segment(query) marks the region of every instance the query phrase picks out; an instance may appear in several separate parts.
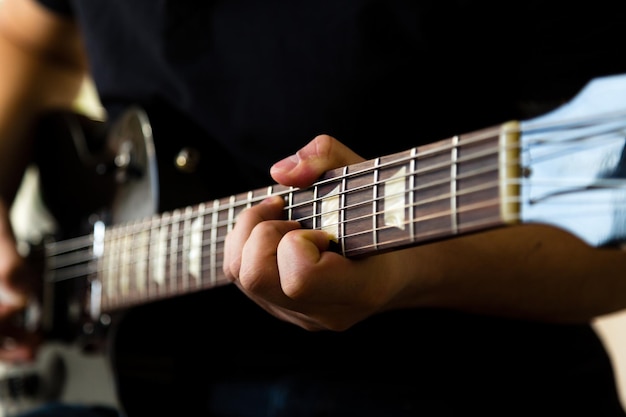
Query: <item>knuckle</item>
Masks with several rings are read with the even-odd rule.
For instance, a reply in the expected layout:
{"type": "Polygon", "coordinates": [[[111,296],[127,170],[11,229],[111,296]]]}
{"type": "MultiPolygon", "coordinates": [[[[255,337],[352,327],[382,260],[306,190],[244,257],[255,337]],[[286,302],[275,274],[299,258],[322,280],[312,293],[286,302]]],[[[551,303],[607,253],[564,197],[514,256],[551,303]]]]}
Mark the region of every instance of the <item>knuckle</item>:
{"type": "Polygon", "coordinates": [[[306,301],[309,296],[308,286],[306,285],[307,279],[297,276],[289,275],[282,277],[281,282],[282,289],[286,296],[295,301],[300,301],[298,302],[306,301]]]}
{"type": "Polygon", "coordinates": [[[243,267],[240,271],[239,278],[239,282],[242,287],[246,290],[252,293],[258,293],[263,290],[264,285],[263,284],[262,275],[257,268],[249,267],[243,267]]]}
{"type": "Polygon", "coordinates": [[[228,279],[231,281],[235,281],[239,275],[240,263],[241,263],[240,258],[235,258],[230,261],[225,261],[223,266],[223,270],[226,277],[228,279]]]}
{"type": "Polygon", "coordinates": [[[259,223],[253,228],[252,233],[255,237],[259,237],[264,238],[272,236],[279,234],[277,222],[273,221],[265,221],[260,223],[259,223]]]}

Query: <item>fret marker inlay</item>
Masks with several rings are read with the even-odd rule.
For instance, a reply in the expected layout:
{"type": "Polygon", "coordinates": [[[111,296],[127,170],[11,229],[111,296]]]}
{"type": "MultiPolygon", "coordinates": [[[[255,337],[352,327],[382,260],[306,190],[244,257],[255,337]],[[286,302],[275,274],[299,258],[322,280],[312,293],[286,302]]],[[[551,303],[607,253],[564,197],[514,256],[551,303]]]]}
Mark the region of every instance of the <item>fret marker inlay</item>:
{"type": "Polygon", "coordinates": [[[334,240],[337,240],[339,231],[339,219],[340,197],[339,199],[340,186],[337,186],[322,199],[321,210],[321,229],[328,233],[334,240]]]}
{"type": "Polygon", "coordinates": [[[385,225],[395,227],[404,230],[406,222],[405,215],[405,198],[406,188],[405,184],[406,176],[406,167],[402,167],[395,175],[385,182],[384,193],[384,217],[385,225]]]}
{"type": "Polygon", "coordinates": [[[190,246],[188,255],[189,271],[189,275],[194,278],[198,284],[200,284],[201,272],[202,241],[203,231],[202,229],[203,225],[203,217],[199,217],[192,221],[191,227],[190,246]]]}
{"type": "Polygon", "coordinates": [[[168,225],[166,221],[159,229],[158,235],[157,239],[158,239],[155,258],[154,259],[155,263],[154,272],[154,281],[160,286],[165,283],[166,275],[166,265],[168,245],[168,225]]]}

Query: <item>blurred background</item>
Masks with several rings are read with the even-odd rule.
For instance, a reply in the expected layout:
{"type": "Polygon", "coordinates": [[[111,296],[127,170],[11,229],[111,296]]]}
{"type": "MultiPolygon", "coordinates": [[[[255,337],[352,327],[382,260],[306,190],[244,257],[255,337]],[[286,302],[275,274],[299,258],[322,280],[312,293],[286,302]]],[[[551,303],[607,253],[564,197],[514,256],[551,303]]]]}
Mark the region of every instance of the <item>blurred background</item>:
{"type": "MultiPolygon", "coordinates": [[[[32,364],[14,365],[0,364],[0,417],[10,417],[16,413],[31,409],[48,401],[56,401],[79,404],[96,404],[117,406],[113,376],[106,358],[102,353],[85,353],[77,346],[55,342],[45,344],[36,362],[32,364]]],[[[33,166],[28,169],[11,212],[12,223],[20,245],[25,252],[29,244],[40,242],[43,237],[54,230],[55,224],[39,197],[38,170],[33,166]]],[[[101,120],[104,116],[100,106],[93,85],[87,79],[76,103],[76,111],[87,114],[101,120]]]]}

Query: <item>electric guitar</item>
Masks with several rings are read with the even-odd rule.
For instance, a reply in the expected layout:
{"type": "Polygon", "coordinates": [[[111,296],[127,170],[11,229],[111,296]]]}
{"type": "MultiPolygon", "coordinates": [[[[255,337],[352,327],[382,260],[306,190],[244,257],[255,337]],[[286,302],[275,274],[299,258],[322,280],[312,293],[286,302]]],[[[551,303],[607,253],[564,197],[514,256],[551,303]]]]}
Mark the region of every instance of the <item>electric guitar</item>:
{"type": "MultiPolygon", "coordinates": [[[[30,309],[29,322],[51,336],[66,339],[93,334],[95,327],[109,324],[111,315],[137,305],[227,285],[222,270],[223,241],[241,211],[274,194],[283,197],[285,218],[299,221],[303,227],[324,230],[334,237],[339,252],[348,257],[360,257],[495,228],[527,223],[542,223],[562,228],[594,247],[623,246],[626,241],[626,74],[593,79],[573,100],[546,115],[526,121],[512,121],[331,171],[306,190],[274,185],[157,213],[159,181],[151,121],[143,108],[130,108],[111,130],[102,131],[99,122],[65,114],[61,122],[72,140],[79,162],[92,168],[88,178],[77,179],[97,184],[97,198],[79,207],[66,207],[67,196],[61,190],[47,199],[58,199],[56,215],[76,220],[78,213],[92,213],[89,231],[74,238],[44,242],[44,296],[30,309]],[[100,131],[96,154],[94,142],[84,140],[85,130],[100,131]]],[[[180,156],[179,165],[193,164],[189,154],[180,156]]],[[[54,129],[44,124],[44,132],[54,129]]]]}
{"type": "MultiPolygon", "coordinates": [[[[131,307],[228,285],[221,269],[224,239],[243,210],[274,194],[285,199],[285,218],[299,221],[303,227],[325,230],[335,238],[337,250],[346,257],[361,257],[500,227],[529,223],[542,223],[561,228],[597,248],[626,246],[626,74],[594,79],[569,103],[543,116],[524,121],[512,121],[327,172],[311,188],[299,189],[274,185],[158,212],[166,164],[157,156],[152,129],[155,121],[143,108],[131,108],[109,129],[103,122],[70,112],[53,112],[39,124],[37,136],[42,138],[35,150],[45,156],[56,153],[73,156],[67,164],[58,165],[52,158],[38,157],[42,197],[61,230],[53,230],[31,253],[37,258],[45,278],[39,295],[25,312],[24,325],[51,340],[78,342],[88,350],[100,350],[115,316],[131,307]],[[71,177],[72,189],[57,186],[71,177]],[[97,191],[78,196],[75,191],[85,189],[97,191]],[[62,136],[72,141],[50,140],[52,136],[62,136]]],[[[176,154],[177,172],[193,171],[197,162],[192,148],[176,154]]],[[[187,179],[176,182],[178,196],[191,194],[198,187],[187,179]]]]}

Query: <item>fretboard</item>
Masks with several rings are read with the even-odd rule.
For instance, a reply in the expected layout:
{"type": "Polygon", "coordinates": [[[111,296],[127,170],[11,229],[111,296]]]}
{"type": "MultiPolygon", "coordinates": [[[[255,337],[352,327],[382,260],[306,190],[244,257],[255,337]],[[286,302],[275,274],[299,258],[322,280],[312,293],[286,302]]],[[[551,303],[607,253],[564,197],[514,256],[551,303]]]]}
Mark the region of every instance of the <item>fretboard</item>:
{"type": "MultiPolygon", "coordinates": [[[[149,218],[109,227],[102,233],[94,233],[90,240],[95,258],[89,262],[89,280],[101,284],[101,310],[105,312],[223,285],[228,282],[222,272],[222,259],[225,237],[233,227],[240,212],[272,195],[281,195],[285,202],[285,218],[298,221],[305,228],[325,230],[336,239],[340,253],[348,257],[360,257],[503,225],[501,189],[501,127],[497,126],[331,171],[309,188],[298,189],[275,185],[160,214],[149,218]]],[[[56,274],[60,276],[68,272],[60,267],[56,274]]],[[[68,264],[57,259],[53,266],[68,264]]]]}

